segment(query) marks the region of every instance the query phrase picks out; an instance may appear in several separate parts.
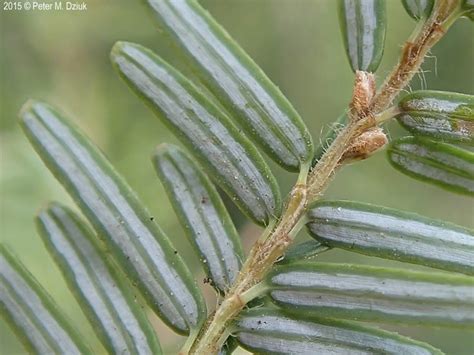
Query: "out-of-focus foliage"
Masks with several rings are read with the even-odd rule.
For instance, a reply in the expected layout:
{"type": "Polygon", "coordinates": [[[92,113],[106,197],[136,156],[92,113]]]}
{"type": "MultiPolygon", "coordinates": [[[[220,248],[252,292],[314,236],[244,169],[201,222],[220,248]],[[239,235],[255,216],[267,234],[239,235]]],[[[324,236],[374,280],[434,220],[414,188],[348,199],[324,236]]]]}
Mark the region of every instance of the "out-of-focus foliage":
{"type": "MultiPolygon", "coordinates": [[[[87,324],[34,230],[33,215],[44,201],[55,199],[68,202],[66,195],[36,156],[19,129],[16,117],[20,106],[28,97],[38,97],[68,109],[81,119],[75,121],[107,154],[115,165],[141,197],[178,248],[181,255],[199,270],[198,264],[151,165],[149,157],[155,146],[163,142],[176,142],[169,132],[138,99],[134,98],[112,70],[108,55],[113,44],[119,39],[137,42],[151,48],[186,74],[190,74],[183,61],[176,60],[169,43],[153,29],[152,21],[139,1],[113,0],[88,0],[88,11],[79,13],[61,12],[0,12],[0,145],[0,238],[11,246],[37,278],[62,305],[69,303],[64,309],[76,324],[87,324]]],[[[353,74],[347,65],[338,25],[335,0],[201,0],[202,5],[224,26],[290,100],[308,125],[316,143],[321,132],[326,132],[329,124],[340,115],[350,99],[353,74]]],[[[372,159],[344,169],[329,190],[327,197],[359,200],[417,212],[424,215],[472,227],[472,200],[446,192],[435,187],[401,176],[387,164],[384,154],[379,154],[372,159]]],[[[424,65],[425,73],[414,79],[412,89],[423,88],[428,82],[430,89],[470,93],[474,92],[474,44],[465,39],[474,38],[474,31],[469,20],[460,20],[434,49],[424,65]],[[463,55],[452,55],[463,48],[463,55]]],[[[408,36],[415,24],[398,1],[387,1],[387,15],[390,22],[386,37],[385,54],[378,72],[379,78],[387,73],[397,58],[399,46],[408,36]]],[[[399,332],[428,342],[451,354],[467,354],[472,346],[472,335],[466,332],[432,329],[397,327],[399,332]]],[[[22,348],[5,324],[0,322],[0,354],[18,353],[22,348]]],[[[339,251],[328,251],[317,258],[322,261],[367,262],[367,258],[339,251]]],[[[156,319],[155,323],[165,351],[175,351],[178,339],[156,319]]],[[[256,232],[241,225],[242,217],[234,207],[232,216],[241,229],[245,246],[256,232]]],[[[286,189],[294,177],[272,164],[274,172],[286,189]]],[[[388,126],[391,137],[398,137],[403,130],[395,123],[388,126]]],[[[401,264],[374,259],[372,264],[390,266],[401,264]]],[[[81,332],[92,338],[92,330],[84,326],[81,332]]],[[[212,286],[204,286],[210,300],[213,295],[212,286]]],[[[201,281],[205,273],[199,271],[196,278],[201,281]]],[[[96,341],[97,351],[102,350],[96,341]]]]}

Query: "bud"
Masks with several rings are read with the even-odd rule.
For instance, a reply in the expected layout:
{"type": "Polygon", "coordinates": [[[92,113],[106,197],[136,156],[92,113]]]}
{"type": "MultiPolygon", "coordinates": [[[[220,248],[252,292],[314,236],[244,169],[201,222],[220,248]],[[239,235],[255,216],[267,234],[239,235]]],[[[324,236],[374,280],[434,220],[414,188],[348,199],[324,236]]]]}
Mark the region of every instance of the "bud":
{"type": "Polygon", "coordinates": [[[358,160],[362,160],[367,158],[385,146],[388,142],[387,137],[383,131],[380,127],[375,127],[361,134],[346,151],[341,158],[340,162],[345,162],[358,160]]]}
{"type": "Polygon", "coordinates": [[[370,111],[370,103],[376,92],[375,79],[374,74],[362,71],[356,71],[352,100],[350,104],[351,113],[352,119],[360,119],[369,115],[370,111]]]}

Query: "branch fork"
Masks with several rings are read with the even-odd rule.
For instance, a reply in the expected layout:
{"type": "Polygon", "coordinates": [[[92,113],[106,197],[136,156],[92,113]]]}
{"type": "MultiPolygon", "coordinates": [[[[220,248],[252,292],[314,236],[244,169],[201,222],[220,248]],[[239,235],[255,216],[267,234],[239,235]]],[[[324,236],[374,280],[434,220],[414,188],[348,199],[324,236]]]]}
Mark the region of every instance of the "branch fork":
{"type": "MultiPolygon", "coordinates": [[[[261,281],[276,262],[284,253],[293,240],[294,235],[303,224],[307,206],[320,198],[339,167],[348,162],[367,158],[386,144],[388,140],[384,132],[378,125],[397,114],[397,108],[389,107],[395,98],[408,84],[420,67],[426,54],[442,37],[450,26],[459,15],[459,0],[437,1],[431,16],[421,28],[417,28],[411,40],[405,44],[399,61],[378,92],[376,91],[374,74],[362,71],[356,72],[353,94],[348,110],[349,122],[341,131],[313,169],[299,179],[289,195],[282,217],[267,229],[268,236],[256,242],[249,255],[234,286],[229,290],[220,306],[208,319],[195,340],[189,352],[193,354],[217,354],[228,335],[225,330],[228,324],[245,306],[250,298],[242,296],[261,281]]],[[[258,292],[251,292],[252,297],[258,296],[258,292]]]]}

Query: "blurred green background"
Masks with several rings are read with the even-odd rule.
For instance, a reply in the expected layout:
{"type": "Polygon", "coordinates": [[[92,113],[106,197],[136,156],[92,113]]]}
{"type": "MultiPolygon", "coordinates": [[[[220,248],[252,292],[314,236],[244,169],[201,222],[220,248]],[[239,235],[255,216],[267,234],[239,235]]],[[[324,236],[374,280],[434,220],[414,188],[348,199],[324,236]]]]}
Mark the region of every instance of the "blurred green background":
{"type": "MultiPolygon", "coordinates": [[[[162,142],[176,142],[169,132],[129,90],[113,71],[107,55],[116,40],[125,40],[138,42],[151,48],[185,72],[186,64],[164,38],[158,33],[140,1],[120,0],[89,0],[85,12],[8,12],[0,10],[1,20],[0,68],[1,72],[0,119],[1,164],[0,169],[0,242],[9,244],[87,337],[94,343],[98,353],[103,351],[35,232],[33,217],[36,211],[49,200],[57,200],[72,205],[71,201],[42,164],[19,129],[16,117],[21,105],[30,97],[43,99],[63,108],[106,154],[117,168],[126,178],[195,270],[200,270],[161,186],[154,174],[149,157],[154,146],[162,142]]],[[[203,4],[256,61],[287,96],[305,120],[316,141],[332,120],[342,113],[350,98],[353,75],[349,68],[341,41],[334,0],[200,0],[203,4]]],[[[474,207],[471,200],[410,179],[393,170],[386,161],[383,152],[368,160],[349,166],[338,175],[327,194],[328,198],[353,199],[412,211],[472,227],[474,207]]],[[[461,19],[434,49],[423,67],[426,72],[414,78],[411,89],[427,86],[431,89],[449,90],[473,94],[474,90],[474,24],[461,19]]],[[[421,340],[425,340],[451,354],[473,354],[473,334],[466,331],[416,327],[392,327],[386,327],[421,340]]],[[[401,45],[416,24],[404,12],[399,0],[388,0],[389,23],[384,59],[377,73],[379,80],[385,76],[395,62],[401,45]]],[[[319,258],[326,261],[344,261],[419,268],[338,251],[330,251],[319,258]]],[[[0,354],[19,354],[25,351],[4,322],[0,320],[0,354]]],[[[166,329],[160,321],[152,318],[167,353],[174,353],[183,339],[166,329]]],[[[247,248],[256,237],[260,229],[248,224],[235,208],[231,208],[247,248]]],[[[284,192],[288,190],[295,177],[272,164],[284,192]]],[[[386,130],[392,138],[404,134],[397,124],[391,123],[386,130]]],[[[208,285],[203,285],[210,307],[215,305],[214,293],[208,285]]],[[[204,274],[200,271],[196,276],[200,281],[204,274]]]]}

